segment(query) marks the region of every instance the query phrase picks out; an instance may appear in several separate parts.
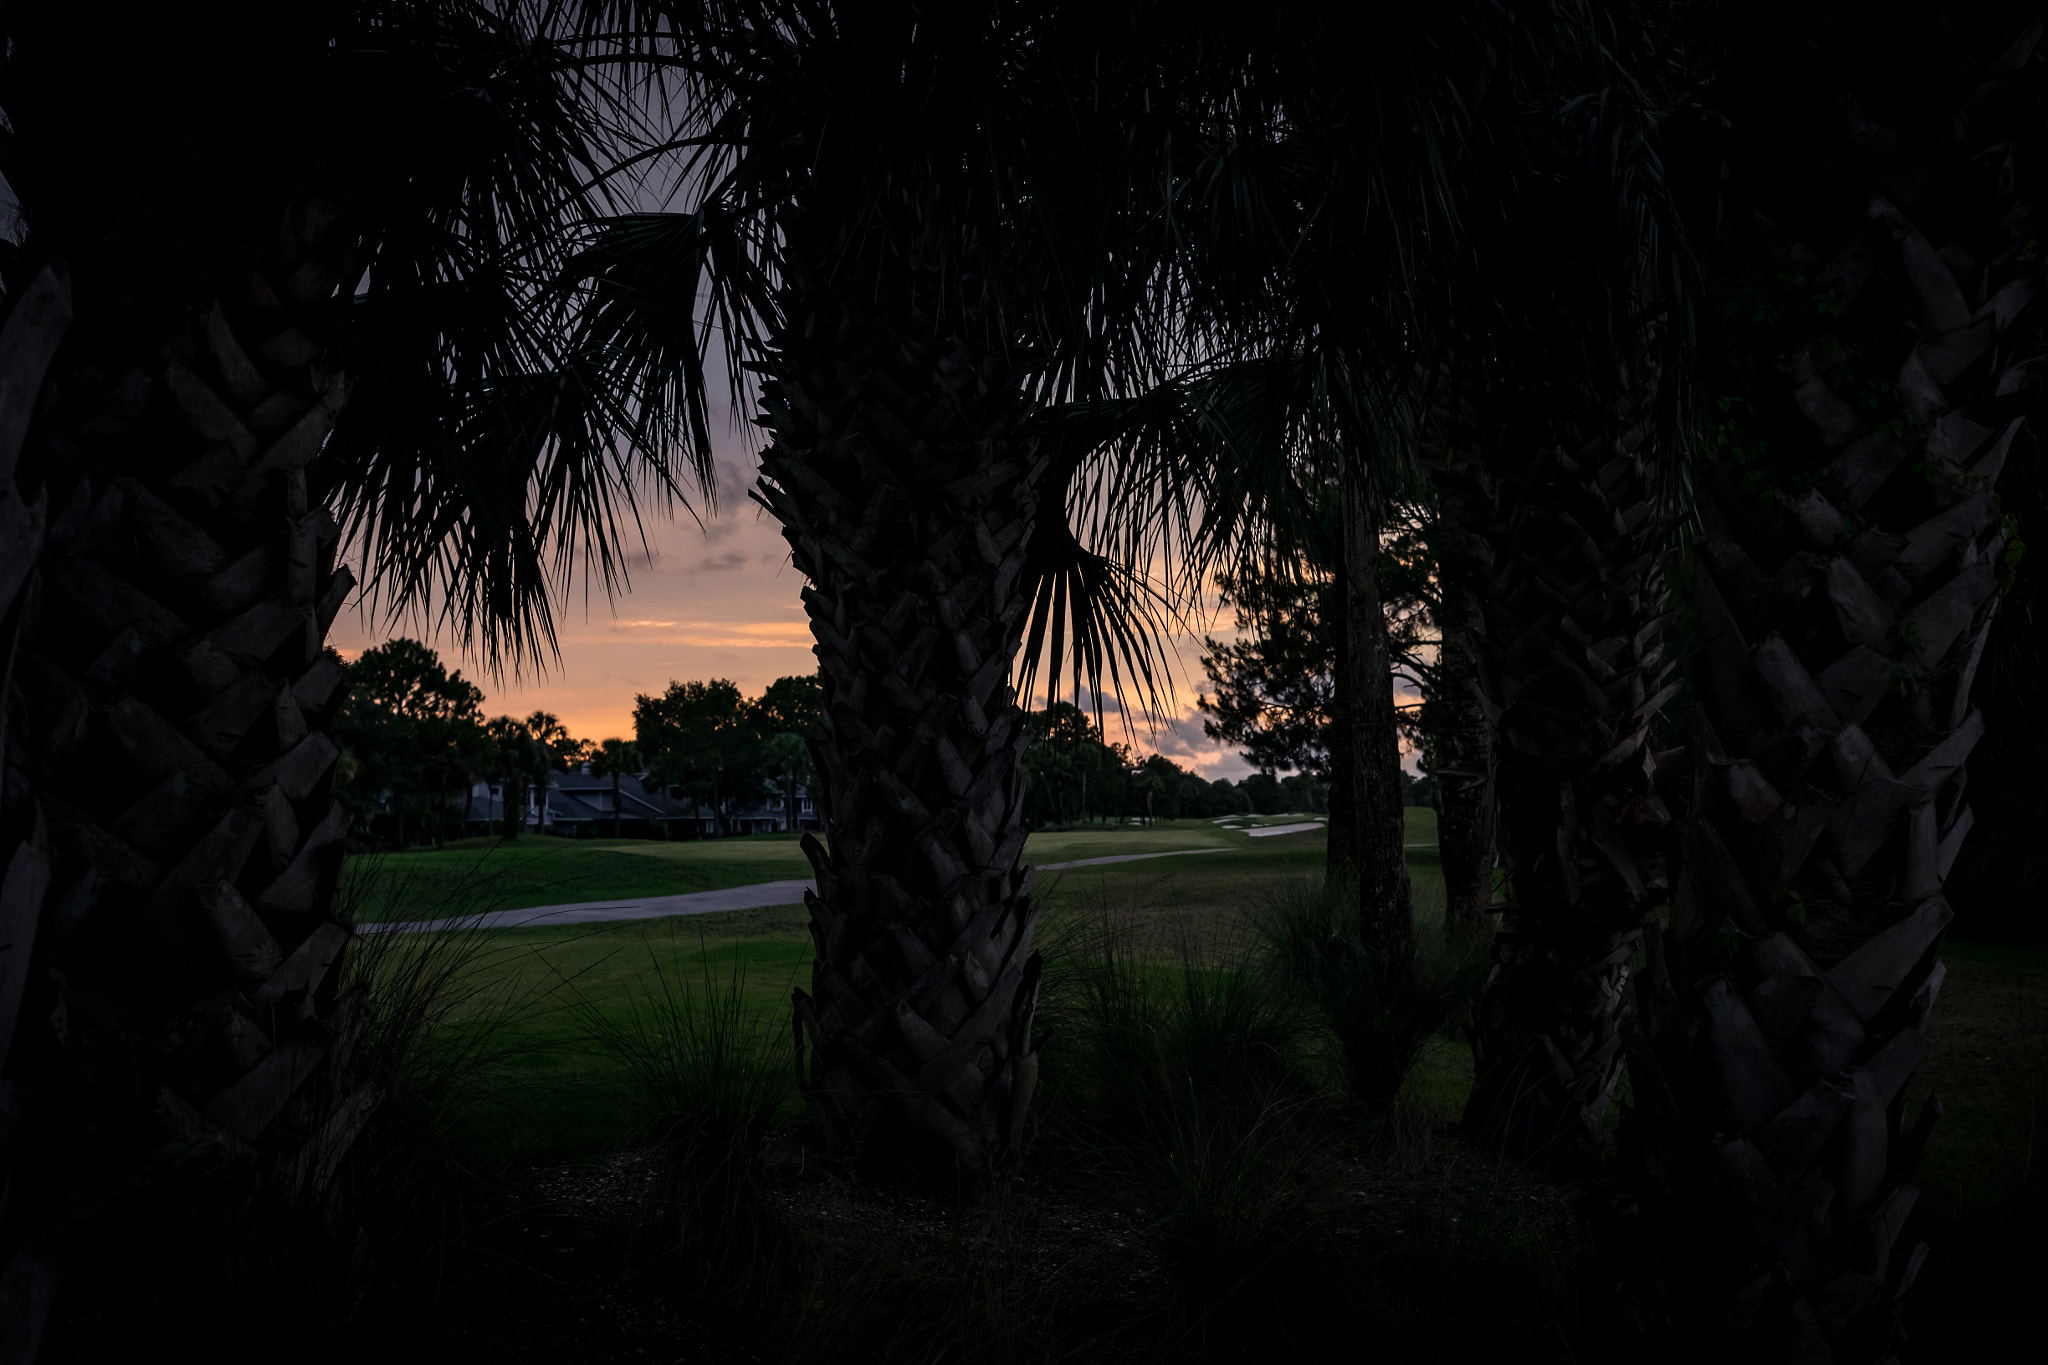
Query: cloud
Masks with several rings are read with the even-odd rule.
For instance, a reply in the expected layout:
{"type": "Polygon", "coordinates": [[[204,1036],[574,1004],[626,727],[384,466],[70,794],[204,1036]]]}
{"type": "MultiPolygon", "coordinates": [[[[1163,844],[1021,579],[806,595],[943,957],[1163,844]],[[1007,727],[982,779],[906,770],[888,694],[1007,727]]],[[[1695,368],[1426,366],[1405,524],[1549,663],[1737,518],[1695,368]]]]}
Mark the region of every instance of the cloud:
{"type": "Polygon", "coordinates": [[[723,456],[715,460],[715,474],[723,503],[752,505],[746,501],[745,491],[753,487],[759,471],[758,460],[749,452],[741,457],[723,456]]]}
{"type": "Polygon", "coordinates": [[[1141,752],[1157,752],[1211,780],[1221,777],[1239,778],[1252,770],[1233,748],[1208,737],[1202,730],[1200,714],[1189,706],[1184,707],[1180,715],[1165,722],[1137,746],[1141,752]]]}
{"type": "Polygon", "coordinates": [[[735,550],[720,555],[704,558],[687,571],[692,574],[715,574],[729,572],[746,567],[750,557],[743,552],[735,550]]]}
{"type": "Polygon", "coordinates": [[[807,622],[803,619],[774,621],[700,621],[643,619],[614,621],[611,628],[622,633],[629,632],[632,646],[677,645],[693,648],[810,649],[814,642],[807,622]]]}

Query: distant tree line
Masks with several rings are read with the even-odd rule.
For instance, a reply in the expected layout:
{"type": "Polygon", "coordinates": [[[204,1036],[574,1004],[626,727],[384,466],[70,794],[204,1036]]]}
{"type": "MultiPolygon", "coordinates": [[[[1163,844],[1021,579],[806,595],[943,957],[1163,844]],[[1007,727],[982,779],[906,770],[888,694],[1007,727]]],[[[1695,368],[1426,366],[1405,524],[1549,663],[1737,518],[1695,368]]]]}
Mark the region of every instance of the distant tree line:
{"type": "Polygon", "coordinates": [[[356,817],[360,840],[402,848],[429,841],[437,847],[463,830],[471,784],[488,780],[502,792],[497,832],[510,839],[525,831],[530,793],[587,764],[596,777],[635,776],[713,810],[722,833],[729,833],[735,809],[779,796],[794,827],[798,788],[810,785],[812,771],[805,738],[816,720],[819,686],[815,676],[780,677],[751,700],[731,681],[672,682],[662,695],[635,697],[635,738],[579,739],[551,712],[484,717],[482,691],[420,641],[400,637],[366,651],[345,670],[347,693],[335,728],[342,750],[336,789],[356,817]]]}
{"type": "MultiPolygon", "coordinates": [[[[344,749],[339,784],[342,797],[357,814],[362,841],[402,848],[460,836],[471,783],[488,780],[502,791],[498,834],[513,839],[526,830],[529,793],[586,764],[596,776],[631,776],[711,810],[723,836],[741,807],[778,800],[794,829],[800,791],[816,787],[808,739],[817,717],[821,689],[815,676],[783,676],[751,699],[731,680],[672,681],[662,693],[635,695],[633,739],[580,740],[551,712],[485,717],[482,691],[420,641],[400,637],[366,651],[347,669],[348,695],[336,728],[344,749]]],[[[1204,699],[1209,735],[1246,744],[1242,757],[1259,769],[1241,779],[1207,779],[1160,753],[1139,757],[1129,745],[1108,741],[1100,723],[1069,701],[1033,713],[1024,760],[1027,821],[1034,827],[1249,814],[1328,813],[1328,782],[1322,733],[1328,717],[1311,700],[1289,714],[1286,698],[1327,696],[1329,662],[1314,652],[1319,626],[1313,617],[1274,608],[1280,595],[1269,589],[1260,598],[1255,628],[1266,631],[1228,649],[1232,662],[1213,702],[1204,699]]],[[[1410,805],[1432,805],[1434,784],[1410,778],[1410,805]]]]}

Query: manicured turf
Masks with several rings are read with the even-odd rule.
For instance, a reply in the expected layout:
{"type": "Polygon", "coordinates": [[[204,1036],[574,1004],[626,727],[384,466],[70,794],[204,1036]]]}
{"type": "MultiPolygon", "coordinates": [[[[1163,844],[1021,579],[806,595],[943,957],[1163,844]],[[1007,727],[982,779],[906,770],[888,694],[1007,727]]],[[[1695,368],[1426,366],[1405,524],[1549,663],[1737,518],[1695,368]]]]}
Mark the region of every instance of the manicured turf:
{"type": "MultiPolygon", "coordinates": [[[[669,992],[721,991],[741,972],[746,1006],[774,1047],[790,1036],[790,991],[808,984],[811,949],[804,909],[794,905],[626,923],[407,936],[420,944],[402,951],[444,952],[471,960],[464,1001],[448,1018],[442,1045],[478,1044],[488,1050],[470,1115],[500,1152],[534,1160],[585,1156],[634,1138],[635,1103],[620,1069],[590,1037],[596,1019],[621,1020],[669,992]]],[[[1277,879],[1318,876],[1325,846],[1322,830],[1253,839],[1206,822],[1184,821],[1155,826],[1048,831],[1033,835],[1024,857],[1035,865],[1125,854],[1214,848],[1216,853],[1042,873],[1039,941],[1056,953],[1063,936],[1109,917],[1171,957],[1184,949],[1223,954],[1241,937],[1243,910],[1277,879]]],[[[703,889],[804,876],[808,869],[794,836],[670,843],[521,839],[508,847],[479,840],[438,852],[377,855],[352,861],[347,878],[368,907],[362,919],[428,919],[480,910],[703,889]]],[[[1441,914],[1442,897],[1433,848],[1410,849],[1419,918],[1426,925],[1441,914]]],[[[1434,842],[1434,811],[1412,810],[1409,843],[1434,842]]],[[[1454,1078],[1470,1070],[1460,1048],[1443,1058],[1454,1078]]]]}
{"type": "MultiPolygon", "coordinates": [[[[621,1066],[592,1036],[598,1029],[628,1024],[636,1011],[650,1019],[670,994],[692,1001],[738,986],[764,1045],[787,1057],[791,989],[808,983],[811,951],[798,906],[693,917],[581,927],[537,928],[470,935],[485,987],[472,1002],[451,1013],[442,1046],[478,1045],[486,1054],[465,1108],[498,1155],[531,1160],[592,1156],[641,1138],[642,1106],[621,1066]]],[[[799,1106],[792,1074],[788,1094],[791,1113],[799,1106]]]]}
{"type": "MultiPolygon", "coordinates": [[[[811,951],[803,908],[795,905],[652,921],[415,937],[459,940],[440,950],[469,956],[474,995],[450,1014],[443,1045],[487,1038],[492,1061],[481,1069],[471,1113],[499,1154],[533,1161],[586,1157],[635,1139],[636,1104],[616,1064],[590,1040],[593,1019],[619,1020],[671,990],[692,996],[728,989],[736,974],[765,1043],[787,1047],[791,989],[808,985],[811,951]]],[[[1911,1112],[1930,1089],[1940,1092],[1947,1109],[1921,1175],[1930,1197],[1949,1207],[1980,1206],[2006,1197],[2009,1173],[2027,1142],[2048,1139],[2032,1127],[2048,1077],[2048,953],[1958,942],[1947,950],[1949,972],[1932,1025],[1933,1049],[1915,1081],[1911,1112]]],[[[1056,954],[1065,939],[1110,920],[1169,959],[1189,950],[1220,961],[1243,939],[1245,910],[1279,881],[1320,875],[1324,834],[1319,830],[1253,840],[1229,827],[1190,821],[1138,828],[1050,831],[1032,836],[1025,857],[1034,864],[1186,848],[1216,848],[1218,852],[1041,874],[1039,942],[1056,954]]],[[[672,844],[525,838],[509,849],[484,844],[354,861],[350,880],[373,893],[377,918],[427,918],[467,911],[706,889],[805,876],[808,867],[790,835],[672,844]]],[[[1461,1112],[1471,1073],[1470,1051],[1460,1039],[1431,1038],[1403,1094],[1411,1105],[1445,1122],[1461,1112]]],[[[1432,811],[1409,811],[1409,857],[1420,935],[1429,943],[1441,922],[1443,899],[1432,811]]]]}
{"type": "Polygon", "coordinates": [[[2021,1193],[2010,1186],[2029,1159],[2028,1147],[2048,1140],[2038,1125],[2048,1117],[2048,953],[1960,941],[1945,946],[1948,972],[1928,1028],[1932,1044],[1908,1095],[1907,1121],[1915,1119],[1928,1092],[1939,1094],[1945,1109],[1918,1178],[1934,1203],[1967,1209],[1996,1203],[2021,1193]]]}
{"type": "Polygon", "coordinates": [[[345,864],[343,898],[359,921],[435,919],[484,911],[705,891],[808,875],[809,867],[794,836],[756,836],[726,840],[665,844],[642,841],[576,840],[526,834],[516,840],[478,839],[453,842],[444,849],[355,855],[345,864]]]}
{"type": "MultiPolygon", "coordinates": [[[[364,853],[350,858],[344,880],[344,898],[359,921],[425,920],[484,911],[687,893],[810,876],[798,835],[782,834],[695,841],[568,839],[528,834],[515,840],[471,839],[449,843],[444,849],[364,853]]],[[[1200,821],[1178,821],[1150,827],[1116,826],[1052,830],[1034,834],[1026,847],[1026,861],[1043,864],[1109,856],[1216,848],[1263,858],[1273,852],[1319,856],[1325,835],[1319,830],[1254,839],[1237,828],[1200,821]]],[[[1411,811],[1410,842],[1434,841],[1434,811],[1411,811]]],[[[1263,824],[1298,823],[1313,817],[1260,817],[1263,824]]]]}

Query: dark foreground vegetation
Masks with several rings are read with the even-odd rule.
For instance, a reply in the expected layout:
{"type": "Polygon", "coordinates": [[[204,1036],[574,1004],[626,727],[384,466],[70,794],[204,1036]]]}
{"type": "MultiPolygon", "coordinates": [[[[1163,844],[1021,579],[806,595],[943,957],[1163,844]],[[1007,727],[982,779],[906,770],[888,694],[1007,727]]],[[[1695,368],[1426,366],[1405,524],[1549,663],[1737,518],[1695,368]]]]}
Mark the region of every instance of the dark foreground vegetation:
{"type": "MultiPolygon", "coordinates": [[[[2040,446],[2048,391],[2048,27],[2034,4],[1469,0],[1430,6],[796,0],[319,0],[297,5],[8,4],[1,12],[0,441],[0,1362],[177,1350],[592,1356],[607,1349],[826,1359],[1518,1354],[1859,1365],[1968,1353],[2020,1316],[2040,1246],[2038,961],[1945,946],[2041,934],[2040,446]],[[347,861],[359,816],[440,839],[457,780],[494,770],[506,816],[579,754],[616,808],[628,772],[707,801],[723,834],[742,786],[813,799],[802,912],[760,909],[631,973],[590,951],[619,929],[378,932],[367,921],[439,919],[428,891],[362,896],[347,861]],[[645,697],[636,738],[585,748],[547,713],[482,723],[477,690],[412,641],[352,670],[324,642],[347,602],[438,628],[486,670],[546,667],[576,591],[623,592],[645,516],[718,510],[722,408],[763,435],[750,493],[788,543],[819,667],[752,700],[719,681],[645,697]],[[1099,723],[1172,714],[1167,639],[1223,591],[1240,639],[1209,645],[1207,725],[1262,768],[1255,808],[1319,811],[1156,875],[1157,901],[1081,900],[1032,840],[1137,837],[1224,794],[1115,747],[1099,723]],[[1404,736],[1430,768],[1435,860],[1412,858],[1404,736]]],[[[744,841],[700,840],[690,876],[730,886],[744,841]]]]}
{"type": "MultiPolygon", "coordinates": [[[[53,1325],[53,1360],[97,1360],[204,1333],[230,1303],[240,1330],[282,1333],[322,1324],[297,1350],[306,1359],[868,1362],[1259,1361],[1293,1354],[1447,1362],[1503,1350],[1542,1361],[1633,1359],[1632,1334],[1609,1312],[1596,1228],[1611,1212],[1603,1181],[1557,1182],[1469,1139],[1456,1124],[1471,1079],[1464,1030],[1481,955],[1431,932],[1420,976],[1392,977],[1368,955],[1297,852],[1274,851],[1216,883],[1071,882],[1053,894],[1045,1008],[1050,1069],[1025,1160],[1003,1184],[946,1198],[867,1180],[823,1151],[791,1100],[793,1064],[776,1001],[801,957],[798,914],[634,927],[603,940],[462,931],[366,939],[350,968],[375,1006],[357,1055],[384,1087],[375,1120],[306,1205],[199,1162],[160,1181],[156,1196],[76,1267],[129,1292],[67,1304],[53,1325]]],[[[2038,1275],[2048,1091],[2048,962],[2037,951],[1952,945],[1952,996],[1925,1079],[1948,1096],[1951,1121],[1932,1151],[1923,1226],[1948,1252],[1922,1288],[1924,1311],[1955,1328],[1920,1359],[1977,1359],[2005,1343],[2010,1300],[2038,1275]]],[[[367,863],[350,883],[440,917],[480,907],[483,877],[451,882],[367,863]]],[[[1435,857],[1411,857],[1425,903],[1437,904],[1435,857]]]]}

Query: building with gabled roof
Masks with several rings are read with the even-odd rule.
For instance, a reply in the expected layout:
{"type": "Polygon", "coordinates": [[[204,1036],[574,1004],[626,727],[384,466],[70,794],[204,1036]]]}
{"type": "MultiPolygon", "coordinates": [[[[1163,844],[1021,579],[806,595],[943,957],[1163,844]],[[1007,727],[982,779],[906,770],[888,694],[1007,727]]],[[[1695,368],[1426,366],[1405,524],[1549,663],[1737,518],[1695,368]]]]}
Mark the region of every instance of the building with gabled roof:
{"type": "MultiPolygon", "coordinates": [[[[577,772],[551,774],[544,794],[529,786],[525,792],[525,827],[572,837],[610,837],[616,820],[621,838],[717,838],[721,833],[716,812],[673,788],[649,787],[641,774],[618,776],[615,811],[613,777],[591,774],[586,765],[577,772]]],[[[502,784],[478,780],[469,790],[463,817],[466,834],[482,835],[501,828],[504,817],[502,784]]],[[[791,829],[791,813],[782,799],[744,805],[727,813],[727,824],[734,835],[781,832],[791,829]]],[[[821,831],[824,825],[806,788],[796,787],[795,828],[821,831]]]]}

